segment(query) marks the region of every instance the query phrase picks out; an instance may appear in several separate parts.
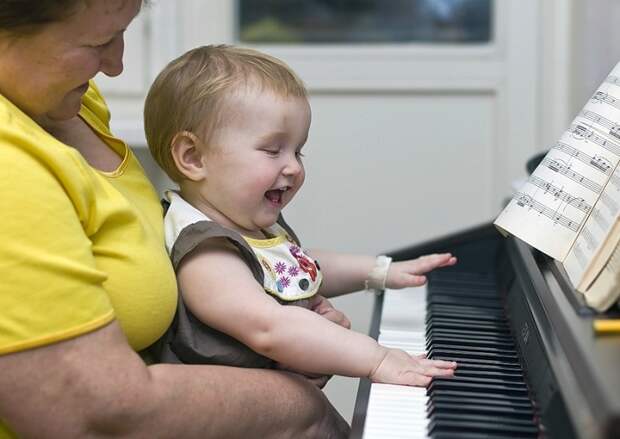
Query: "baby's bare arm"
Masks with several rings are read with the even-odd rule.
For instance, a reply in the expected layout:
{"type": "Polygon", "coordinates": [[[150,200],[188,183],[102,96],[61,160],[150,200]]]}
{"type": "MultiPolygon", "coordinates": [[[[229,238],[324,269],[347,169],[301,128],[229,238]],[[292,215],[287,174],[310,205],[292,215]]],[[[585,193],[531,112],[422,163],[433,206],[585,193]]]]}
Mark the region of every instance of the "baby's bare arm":
{"type": "MultiPolygon", "coordinates": [[[[249,269],[239,256],[236,250],[224,243],[203,248],[185,261],[179,271],[179,283],[187,305],[194,315],[206,324],[235,338],[259,353],[297,370],[321,374],[335,374],[359,377],[367,377],[377,370],[391,350],[379,345],[370,337],[344,328],[307,309],[283,306],[267,295],[253,277],[249,269]]],[[[393,361],[389,356],[386,371],[379,374],[385,382],[402,381],[400,376],[406,371],[410,372],[409,379],[401,383],[416,385],[420,384],[417,374],[447,374],[445,370],[438,371],[433,362],[423,363],[411,357],[411,363],[393,361]],[[407,370],[394,370],[400,368],[407,370]]]]}
{"type": "Polygon", "coordinates": [[[181,266],[178,272],[178,280],[186,304],[193,314],[207,325],[227,334],[245,344],[255,351],[297,370],[323,374],[336,374],[352,376],[368,376],[384,355],[383,349],[372,339],[362,334],[353,332],[324,318],[315,312],[297,306],[283,306],[264,292],[236,250],[222,241],[216,245],[212,244],[191,255],[181,266]]]}

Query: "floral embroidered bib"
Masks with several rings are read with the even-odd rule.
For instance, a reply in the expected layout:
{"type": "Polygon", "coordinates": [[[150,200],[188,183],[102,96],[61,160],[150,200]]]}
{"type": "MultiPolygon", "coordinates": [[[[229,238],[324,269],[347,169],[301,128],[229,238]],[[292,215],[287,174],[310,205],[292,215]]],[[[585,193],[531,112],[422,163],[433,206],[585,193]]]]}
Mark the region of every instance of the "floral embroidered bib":
{"type": "Polygon", "coordinates": [[[318,263],[305,253],[288,235],[285,230],[276,224],[269,229],[277,236],[269,239],[254,239],[243,236],[254,252],[263,270],[264,276],[264,290],[270,294],[286,301],[291,301],[309,298],[317,293],[323,278],[318,263]]]}

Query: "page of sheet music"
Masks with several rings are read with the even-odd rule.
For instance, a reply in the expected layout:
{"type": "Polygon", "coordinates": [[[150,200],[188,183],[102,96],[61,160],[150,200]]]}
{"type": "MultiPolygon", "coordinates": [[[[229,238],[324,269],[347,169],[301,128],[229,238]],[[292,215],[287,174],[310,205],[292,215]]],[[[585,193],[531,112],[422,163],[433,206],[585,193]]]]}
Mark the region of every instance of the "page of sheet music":
{"type": "Polygon", "coordinates": [[[553,146],[537,168],[496,220],[496,225],[557,260],[564,261],[579,235],[581,254],[574,257],[587,264],[605,237],[607,225],[611,226],[615,220],[613,210],[596,204],[602,194],[610,195],[605,199],[616,200],[616,193],[605,190],[620,160],[620,62],[574,120],[569,128],[553,146]],[[587,221],[589,226],[581,237],[580,232],[587,221]],[[596,205],[596,214],[587,220],[596,205]]]}
{"type": "MultiPolygon", "coordinates": [[[[616,222],[620,211],[620,166],[617,166],[613,172],[599,199],[594,206],[573,246],[564,261],[564,266],[573,284],[578,285],[589,262],[593,256],[601,251],[601,246],[616,222]]],[[[620,63],[612,72],[593,96],[590,102],[579,115],[586,139],[591,139],[616,156],[620,156],[620,63]]],[[[604,258],[608,258],[616,243],[611,243],[604,258]]],[[[589,279],[585,279],[587,284],[594,280],[595,273],[590,273],[589,279]]]]}

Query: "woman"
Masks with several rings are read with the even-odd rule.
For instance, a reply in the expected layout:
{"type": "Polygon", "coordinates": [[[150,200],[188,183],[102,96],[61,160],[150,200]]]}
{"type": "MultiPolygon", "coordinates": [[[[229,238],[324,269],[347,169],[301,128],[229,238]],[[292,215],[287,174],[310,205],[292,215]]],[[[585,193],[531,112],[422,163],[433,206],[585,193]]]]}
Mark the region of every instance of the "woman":
{"type": "MultiPolygon", "coordinates": [[[[155,342],[170,324],[176,304],[176,283],[163,246],[162,217],[157,197],[131,151],[109,132],[109,113],[96,87],[90,81],[99,71],[112,77],[122,73],[123,32],[140,10],[141,0],[12,0],[0,2],[0,208],[3,214],[0,250],[0,310],[0,437],[66,438],[100,436],[183,437],[344,437],[349,429],[316,387],[295,375],[272,371],[203,366],[165,365],[146,366],[137,352],[155,342]]],[[[346,324],[346,318],[325,304],[324,311],[331,319],[346,324]]]]}

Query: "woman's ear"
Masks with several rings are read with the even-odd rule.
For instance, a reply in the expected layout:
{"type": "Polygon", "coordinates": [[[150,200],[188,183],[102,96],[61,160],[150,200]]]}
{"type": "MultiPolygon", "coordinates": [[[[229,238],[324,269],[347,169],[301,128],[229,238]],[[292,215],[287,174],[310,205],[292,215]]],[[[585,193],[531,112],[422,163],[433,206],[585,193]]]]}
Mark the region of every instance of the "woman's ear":
{"type": "Polygon", "coordinates": [[[178,171],[188,179],[192,181],[200,181],[206,177],[206,167],[203,159],[204,149],[199,147],[200,140],[192,133],[188,131],[181,131],[174,136],[171,143],[171,154],[178,171]]]}

